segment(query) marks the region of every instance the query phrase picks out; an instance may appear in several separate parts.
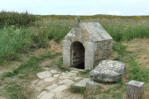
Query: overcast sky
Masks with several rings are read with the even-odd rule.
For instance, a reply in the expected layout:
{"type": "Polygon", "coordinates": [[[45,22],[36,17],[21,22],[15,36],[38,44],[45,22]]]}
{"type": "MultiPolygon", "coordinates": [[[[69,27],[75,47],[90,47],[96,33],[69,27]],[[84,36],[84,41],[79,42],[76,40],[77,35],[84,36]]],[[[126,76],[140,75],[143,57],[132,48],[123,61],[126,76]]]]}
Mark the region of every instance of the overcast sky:
{"type": "Polygon", "coordinates": [[[149,15],[149,0],[0,0],[0,10],[8,11],[12,11],[23,12],[27,11],[33,14],[50,15],[50,14],[65,15],[86,15],[103,14],[122,15],[149,15]]]}

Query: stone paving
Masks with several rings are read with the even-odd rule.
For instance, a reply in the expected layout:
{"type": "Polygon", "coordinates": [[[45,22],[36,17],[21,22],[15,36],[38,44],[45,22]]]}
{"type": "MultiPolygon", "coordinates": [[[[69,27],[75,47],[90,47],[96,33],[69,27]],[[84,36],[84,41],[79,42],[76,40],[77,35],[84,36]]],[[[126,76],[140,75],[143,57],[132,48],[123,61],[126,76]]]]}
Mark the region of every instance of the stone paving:
{"type": "Polygon", "coordinates": [[[35,91],[36,91],[36,96],[38,96],[34,99],[83,99],[83,96],[81,94],[77,94],[71,93],[71,91],[69,89],[71,85],[78,81],[84,79],[81,77],[77,76],[77,75],[79,71],[74,69],[69,72],[60,72],[56,70],[52,69],[54,70],[49,70],[42,72],[38,73],[37,75],[38,79],[32,82],[32,86],[35,91]]]}

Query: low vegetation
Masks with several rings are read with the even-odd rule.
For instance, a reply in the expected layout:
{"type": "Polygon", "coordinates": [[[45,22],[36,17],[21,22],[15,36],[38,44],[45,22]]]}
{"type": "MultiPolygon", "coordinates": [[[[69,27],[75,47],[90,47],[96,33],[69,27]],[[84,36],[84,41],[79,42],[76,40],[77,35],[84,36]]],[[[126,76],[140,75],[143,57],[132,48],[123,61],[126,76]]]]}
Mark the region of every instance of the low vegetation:
{"type": "Polygon", "coordinates": [[[5,26],[9,26],[14,25],[19,27],[22,26],[28,26],[34,22],[38,19],[38,17],[30,14],[27,12],[23,13],[11,12],[2,11],[4,12],[0,12],[0,28],[4,27],[5,26]]]}

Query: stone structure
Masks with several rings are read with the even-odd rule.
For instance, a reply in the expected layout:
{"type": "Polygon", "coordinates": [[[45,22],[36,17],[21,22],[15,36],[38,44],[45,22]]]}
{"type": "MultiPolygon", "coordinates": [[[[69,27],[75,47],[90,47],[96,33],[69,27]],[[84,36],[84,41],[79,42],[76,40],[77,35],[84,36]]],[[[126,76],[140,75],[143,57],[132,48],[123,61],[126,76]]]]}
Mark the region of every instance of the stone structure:
{"type": "Polygon", "coordinates": [[[95,69],[90,72],[90,75],[91,79],[97,82],[118,82],[120,80],[122,73],[123,75],[126,71],[126,65],[124,63],[117,61],[108,60],[105,60],[101,61],[95,69]]]}
{"type": "Polygon", "coordinates": [[[133,81],[128,82],[127,87],[127,96],[126,94],[127,98],[128,99],[145,99],[144,94],[144,82],[143,82],[132,80],[133,81]]]}
{"type": "Polygon", "coordinates": [[[100,60],[104,59],[111,55],[112,51],[112,38],[106,31],[102,26],[100,23],[96,22],[83,22],[79,23],[73,28],[72,29],[65,37],[63,41],[63,64],[67,66],[70,66],[83,69],[93,69],[96,64],[98,64],[100,60]]]}

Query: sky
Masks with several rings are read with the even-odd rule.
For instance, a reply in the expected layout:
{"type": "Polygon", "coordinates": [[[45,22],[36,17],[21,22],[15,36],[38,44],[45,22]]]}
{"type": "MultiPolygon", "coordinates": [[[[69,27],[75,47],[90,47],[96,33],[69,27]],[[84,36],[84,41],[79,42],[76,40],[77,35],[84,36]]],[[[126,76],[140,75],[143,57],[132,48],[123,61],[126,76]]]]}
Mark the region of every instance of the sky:
{"type": "Polygon", "coordinates": [[[149,0],[0,0],[0,11],[12,11],[23,12],[28,11],[29,13],[41,15],[93,15],[100,14],[119,15],[149,15],[149,0]]]}

